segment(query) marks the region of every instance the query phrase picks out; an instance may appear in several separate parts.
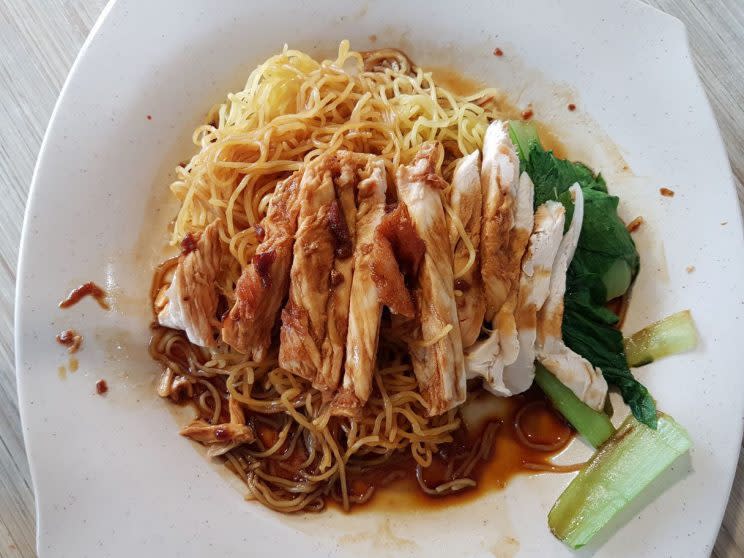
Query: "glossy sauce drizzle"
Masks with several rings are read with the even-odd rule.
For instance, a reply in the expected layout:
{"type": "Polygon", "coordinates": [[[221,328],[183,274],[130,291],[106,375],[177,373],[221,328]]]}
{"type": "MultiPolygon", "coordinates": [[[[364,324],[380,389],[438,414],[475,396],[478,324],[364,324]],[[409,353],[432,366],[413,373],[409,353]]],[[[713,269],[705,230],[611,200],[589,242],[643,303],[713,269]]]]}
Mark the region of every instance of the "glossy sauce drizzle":
{"type": "Polygon", "coordinates": [[[59,303],[59,308],[66,309],[76,304],[86,296],[92,296],[102,309],[108,310],[111,307],[105,302],[106,293],[103,289],[93,282],[87,282],[72,290],[66,298],[59,303]]]}

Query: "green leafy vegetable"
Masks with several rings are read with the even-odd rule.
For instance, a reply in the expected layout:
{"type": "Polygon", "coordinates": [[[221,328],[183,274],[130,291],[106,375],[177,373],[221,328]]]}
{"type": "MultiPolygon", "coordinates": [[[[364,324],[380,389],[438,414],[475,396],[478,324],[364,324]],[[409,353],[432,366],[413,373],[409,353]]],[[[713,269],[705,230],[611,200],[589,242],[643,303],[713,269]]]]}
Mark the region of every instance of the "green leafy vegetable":
{"type": "Polygon", "coordinates": [[[531,123],[514,120],[509,123],[509,133],[511,141],[515,146],[522,165],[528,159],[534,147],[541,146],[536,127],[531,123]]]}
{"type": "Polygon", "coordinates": [[[691,447],[691,441],[686,431],[668,415],[658,413],[658,429],[653,430],[629,416],[610,440],[600,448],[564,491],[549,513],[548,524],[553,534],[574,549],[582,547],[617,513],[621,510],[660,474],[691,447]]]}
{"type": "Polygon", "coordinates": [[[510,136],[518,149],[522,170],[527,172],[535,185],[535,207],[551,199],[561,201],[567,209],[566,224],[568,228],[572,217],[573,205],[568,189],[578,181],[584,196],[584,218],[577,249],[568,271],[562,336],[569,347],[601,369],[607,382],[618,387],[625,401],[638,419],[652,428],[656,428],[656,406],[647,389],[632,376],[625,357],[622,335],[613,327],[619,318],[604,306],[608,301],[626,293],[639,269],[640,259],[631,236],[617,213],[618,198],[607,193],[607,187],[603,177],[582,164],[559,159],[552,152],[542,149],[534,124],[513,120],[510,124],[510,136]]]}
{"type": "Polygon", "coordinates": [[[596,411],[585,404],[567,387],[541,365],[537,363],[535,381],[551,401],[553,405],[590,444],[596,448],[600,446],[614,434],[615,430],[606,414],[596,411]]]}
{"type": "Polygon", "coordinates": [[[632,367],[642,366],[663,357],[693,349],[697,344],[697,335],[692,317],[688,309],[669,316],[644,328],[624,340],[624,345],[628,364],[632,367]]]}

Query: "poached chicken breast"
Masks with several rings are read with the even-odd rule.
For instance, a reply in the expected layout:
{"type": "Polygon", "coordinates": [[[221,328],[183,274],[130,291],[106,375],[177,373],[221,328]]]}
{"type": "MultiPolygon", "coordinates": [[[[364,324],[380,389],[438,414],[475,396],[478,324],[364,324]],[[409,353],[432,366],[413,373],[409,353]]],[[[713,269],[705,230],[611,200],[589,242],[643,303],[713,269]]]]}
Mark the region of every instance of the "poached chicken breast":
{"type": "Polygon", "coordinates": [[[410,164],[399,167],[396,178],[399,201],[406,205],[417,233],[424,242],[425,254],[416,278],[415,287],[420,323],[418,338],[411,340],[410,347],[414,370],[422,396],[428,405],[429,415],[438,415],[462,403],[466,396],[466,383],[461,335],[454,291],[453,259],[445,213],[439,192],[446,184],[436,171],[436,162],[441,159],[441,145],[437,143],[426,143],[410,164]]]}
{"type": "Polygon", "coordinates": [[[512,256],[508,248],[515,217],[515,203],[519,179],[520,162],[515,149],[509,137],[507,122],[494,121],[488,127],[484,138],[482,168],[481,167],[482,212],[480,246],[481,268],[486,304],[486,319],[492,319],[507,299],[512,286],[513,278],[510,272],[512,256]]]}
{"type": "Polygon", "coordinates": [[[468,377],[482,376],[487,389],[497,395],[508,396],[512,395],[512,386],[505,385],[503,375],[505,366],[514,363],[519,353],[519,343],[515,313],[518,305],[519,287],[519,279],[521,271],[521,265],[534,224],[533,202],[534,198],[534,186],[527,173],[522,173],[516,193],[515,212],[515,222],[506,247],[506,254],[502,259],[503,268],[500,276],[506,280],[509,286],[508,296],[497,312],[492,321],[493,329],[486,339],[477,342],[466,352],[466,368],[468,377]]]}
{"type": "Polygon", "coordinates": [[[170,285],[160,300],[155,302],[161,306],[157,316],[160,325],[174,329],[184,330],[190,342],[203,347],[213,347],[217,345],[216,334],[219,330],[219,320],[217,316],[218,298],[216,283],[222,255],[222,246],[219,236],[220,221],[218,220],[207,226],[191,249],[180,256],[170,285]]]}
{"type": "Polygon", "coordinates": [[[342,386],[334,401],[334,413],[341,414],[354,411],[365,404],[371,392],[374,375],[382,309],[379,292],[373,276],[373,251],[376,233],[385,215],[385,199],[387,183],[384,161],[380,159],[372,159],[363,173],[367,176],[357,185],[356,246],[354,252],[354,270],[351,287],[349,314],[344,373],[342,386]]]}
{"type": "Polygon", "coordinates": [[[452,213],[449,220],[449,235],[454,257],[456,299],[463,347],[468,347],[476,341],[480,333],[486,309],[480,272],[480,257],[479,253],[482,204],[480,178],[480,153],[476,151],[459,160],[454,172],[451,186],[450,203],[452,213]],[[465,238],[469,240],[470,246],[466,243],[465,238]]]}
{"type": "Polygon", "coordinates": [[[300,209],[290,277],[289,299],[282,313],[279,358],[280,366],[312,382],[313,386],[322,391],[334,390],[339,384],[345,348],[353,266],[354,237],[356,226],[356,211],[353,191],[359,166],[369,159],[346,152],[339,152],[315,162],[306,169],[300,187],[299,201],[300,209]]]}
{"type": "Polygon", "coordinates": [[[528,248],[523,260],[519,283],[518,306],[515,312],[519,351],[515,361],[505,366],[504,373],[504,383],[514,393],[521,393],[529,388],[534,378],[535,345],[537,322],[537,313],[542,307],[548,295],[552,265],[562,238],[565,219],[565,210],[561,202],[549,201],[539,206],[535,214],[533,233],[530,237],[528,248]]]}
{"type": "Polygon", "coordinates": [[[583,221],[583,211],[584,207],[582,190],[577,183],[570,188],[574,203],[574,209],[571,224],[560,244],[551,272],[549,291],[546,301],[538,315],[537,356],[543,366],[574,392],[584,403],[596,410],[601,410],[606,400],[608,385],[599,368],[594,367],[585,359],[566,346],[562,338],[562,327],[567,270],[577,247],[583,221]]]}

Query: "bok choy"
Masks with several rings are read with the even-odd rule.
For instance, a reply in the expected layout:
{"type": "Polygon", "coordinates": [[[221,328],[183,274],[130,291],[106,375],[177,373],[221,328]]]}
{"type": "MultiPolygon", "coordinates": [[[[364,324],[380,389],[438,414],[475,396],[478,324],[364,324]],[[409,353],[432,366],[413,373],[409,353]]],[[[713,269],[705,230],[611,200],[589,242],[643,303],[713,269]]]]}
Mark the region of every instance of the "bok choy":
{"type": "Polygon", "coordinates": [[[567,387],[539,363],[536,366],[535,381],[550,400],[553,405],[578,433],[586,439],[596,449],[614,434],[615,430],[608,416],[602,412],[596,411],[585,404],[567,387]]]}
{"type": "Polygon", "coordinates": [[[629,366],[634,367],[642,366],[663,357],[693,349],[697,344],[697,335],[692,317],[688,309],[669,316],[644,328],[624,340],[626,356],[629,366]]]}
{"type": "Polygon", "coordinates": [[[579,548],[588,543],[595,534],[671,464],[691,447],[691,441],[686,431],[668,415],[658,413],[656,431],[629,416],[610,440],[600,448],[564,491],[551,510],[548,517],[549,526],[554,535],[573,548],[579,548]]]}

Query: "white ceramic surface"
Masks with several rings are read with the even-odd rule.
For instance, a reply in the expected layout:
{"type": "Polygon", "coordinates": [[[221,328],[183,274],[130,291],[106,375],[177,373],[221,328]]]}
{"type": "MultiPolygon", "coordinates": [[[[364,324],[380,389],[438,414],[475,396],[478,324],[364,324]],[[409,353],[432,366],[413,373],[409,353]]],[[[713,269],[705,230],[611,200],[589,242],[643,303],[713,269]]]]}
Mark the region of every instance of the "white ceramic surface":
{"type": "MultiPolygon", "coordinates": [[[[626,325],[629,332],[678,309],[691,308],[703,341],[697,351],[654,363],[637,372],[664,409],[688,427],[696,447],[579,555],[676,557],[709,555],[723,513],[738,453],[744,406],[744,381],[735,344],[741,341],[744,269],[741,224],[727,161],[712,114],[690,62],[683,26],[676,20],[632,1],[595,3],[589,0],[508,0],[463,2],[457,10],[423,0],[352,3],[315,0],[291,5],[223,0],[218,6],[199,2],[116,2],[106,9],[75,64],[55,110],[39,157],[25,221],[17,292],[16,345],[20,408],[37,501],[39,554],[43,557],[289,555],[320,556],[571,556],[547,529],[546,514],[569,476],[520,477],[505,490],[444,511],[374,512],[284,517],[242,500],[239,485],[176,433],[181,419],[153,393],[156,367],[146,355],[148,314],[146,300],[152,266],[164,256],[165,226],[174,213],[166,193],[174,165],[191,154],[190,133],[210,105],[242,86],[251,68],[285,43],[331,57],[339,40],[347,37],[358,50],[383,45],[404,47],[421,65],[458,66],[465,73],[506,89],[519,104],[533,103],[536,115],[561,129],[571,154],[605,173],[627,219],[641,214],[647,222],[636,236],[643,262],[626,325]],[[104,313],[89,299],[64,312],[55,305],[68,290],[86,280],[95,280],[112,292],[113,310],[104,313]],[[68,358],[53,336],[71,326],[85,335],[79,371],[62,380],[56,371],[68,358]],[[95,381],[105,377],[111,390],[105,397],[95,395],[95,381]],[[675,198],[659,197],[661,185],[674,189],[675,198]],[[574,114],[565,109],[568,101],[580,106],[574,114]],[[491,54],[497,46],[506,53],[501,59],[491,54]]],[[[577,441],[564,460],[588,454],[577,441]]]]}

